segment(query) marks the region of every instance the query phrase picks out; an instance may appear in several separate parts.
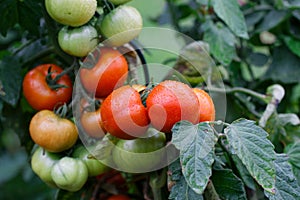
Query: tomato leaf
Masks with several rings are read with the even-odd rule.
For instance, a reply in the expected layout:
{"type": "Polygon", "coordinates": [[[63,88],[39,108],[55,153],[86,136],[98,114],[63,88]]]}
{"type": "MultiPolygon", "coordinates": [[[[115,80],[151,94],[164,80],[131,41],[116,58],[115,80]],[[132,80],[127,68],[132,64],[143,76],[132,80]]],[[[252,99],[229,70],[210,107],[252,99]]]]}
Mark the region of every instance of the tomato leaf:
{"type": "Polygon", "coordinates": [[[299,168],[300,168],[300,142],[296,142],[292,144],[287,146],[285,149],[285,153],[287,154],[289,158],[289,162],[293,165],[299,168]]]}
{"type": "Polygon", "coordinates": [[[221,63],[225,65],[228,65],[236,55],[235,44],[236,39],[234,35],[231,33],[229,29],[220,23],[216,24],[212,23],[213,22],[209,22],[204,25],[206,30],[205,31],[203,40],[210,44],[210,51],[217,60],[221,63]]]}
{"type": "Polygon", "coordinates": [[[39,20],[41,17],[41,9],[38,0],[28,0],[24,1],[14,0],[3,0],[0,4],[0,13],[1,11],[0,25],[1,29],[0,32],[2,35],[6,35],[7,31],[11,28],[18,24],[26,30],[33,34],[38,35],[39,31],[39,20]]]}
{"type": "Polygon", "coordinates": [[[288,158],[289,157],[285,154],[277,154],[277,157],[275,161],[276,176],[275,193],[275,194],[270,193],[267,191],[265,191],[265,195],[271,200],[279,200],[284,199],[295,200],[300,199],[300,187],[298,184],[297,180],[294,175],[292,169],[291,165],[287,162],[288,158]]]}
{"type": "Polygon", "coordinates": [[[214,147],[217,141],[212,128],[208,123],[201,123],[197,125],[194,125],[189,122],[185,121],[181,121],[174,126],[172,130],[173,133],[171,141],[180,152],[180,161],[182,165],[182,172],[189,186],[198,194],[202,194],[208,182],[212,172],[212,165],[214,161],[214,147]]]}
{"type": "Polygon", "coordinates": [[[0,62],[0,99],[13,106],[15,106],[17,103],[19,99],[20,95],[22,81],[21,72],[21,66],[19,62],[16,58],[12,57],[4,57],[0,62]]]}
{"type": "Polygon", "coordinates": [[[272,143],[267,139],[268,133],[260,127],[256,125],[254,121],[244,119],[240,119],[235,121],[231,124],[224,130],[228,140],[229,144],[233,149],[234,152],[240,159],[254,179],[267,191],[273,193],[275,185],[275,169],[274,164],[275,156],[274,147],[272,143]]]}
{"type": "Polygon", "coordinates": [[[247,39],[249,38],[247,31],[247,28],[245,20],[242,11],[241,11],[237,1],[235,0],[219,1],[221,0],[212,0],[212,5],[217,16],[222,19],[235,34],[240,37],[247,39]]]}
{"type": "Polygon", "coordinates": [[[300,57],[300,40],[295,39],[289,36],[284,36],[283,38],[283,42],[284,41],[286,45],[291,51],[292,52],[299,57],[300,57]]]}
{"type": "Polygon", "coordinates": [[[270,12],[265,15],[262,21],[255,30],[256,33],[259,33],[263,31],[269,30],[275,27],[285,20],[288,16],[288,12],[285,10],[271,10],[270,12]]]}
{"type": "Polygon", "coordinates": [[[213,171],[212,180],[214,186],[217,192],[221,199],[237,199],[242,200],[242,199],[246,200],[247,199],[246,195],[246,191],[245,191],[243,182],[231,171],[233,170],[225,169],[220,169],[222,170],[217,170],[213,171]]]}

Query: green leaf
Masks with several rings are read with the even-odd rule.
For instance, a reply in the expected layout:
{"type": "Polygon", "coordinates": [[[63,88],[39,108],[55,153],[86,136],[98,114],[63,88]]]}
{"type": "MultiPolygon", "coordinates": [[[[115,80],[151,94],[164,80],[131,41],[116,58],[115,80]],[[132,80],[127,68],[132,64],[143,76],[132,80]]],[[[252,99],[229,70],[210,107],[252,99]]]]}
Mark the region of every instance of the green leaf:
{"type": "Polygon", "coordinates": [[[220,198],[225,199],[233,199],[246,200],[246,191],[245,191],[243,182],[232,172],[232,170],[227,169],[223,169],[221,170],[217,170],[213,171],[212,180],[214,186],[220,198]]]}
{"type": "Polygon", "coordinates": [[[232,60],[236,55],[235,44],[236,40],[235,36],[231,33],[229,29],[221,24],[220,23],[216,25],[211,22],[209,22],[204,26],[207,26],[205,31],[203,40],[207,42],[210,46],[210,51],[215,58],[222,64],[227,65],[229,65],[232,60]]]}
{"type": "Polygon", "coordinates": [[[286,154],[278,154],[276,160],[275,159],[276,179],[275,190],[275,194],[272,194],[267,191],[265,191],[265,195],[271,200],[280,200],[285,199],[292,200],[296,200],[300,199],[300,187],[298,184],[297,180],[294,175],[292,169],[291,165],[287,162],[288,158],[286,154]]]}
{"type": "Polygon", "coordinates": [[[300,40],[295,39],[289,36],[285,36],[284,35],[283,40],[288,48],[289,48],[291,52],[292,52],[299,57],[300,57],[300,40]]]}
{"type": "Polygon", "coordinates": [[[256,29],[256,33],[258,33],[264,31],[269,30],[275,27],[285,20],[285,19],[288,15],[288,12],[284,10],[271,10],[269,13],[264,16],[263,20],[258,26],[256,29]]]}
{"type": "Polygon", "coordinates": [[[216,0],[212,0],[212,5],[217,16],[222,19],[235,34],[240,37],[247,39],[249,38],[247,31],[247,27],[245,21],[242,11],[240,9],[238,2],[235,0],[228,0],[224,1],[216,0]]]}
{"type": "Polygon", "coordinates": [[[271,79],[276,82],[280,81],[281,82],[287,84],[295,83],[299,83],[300,81],[300,58],[294,54],[290,52],[288,48],[285,45],[274,48],[272,62],[265,74],[264,79],[271,79]]]}
{"type": "Polygon", "coordinates": [[[229,144],[233,149],[236,154],[240,159],[254,179],[266,190],[270,192],[274,192],[275,182],[275,169],[274,164],[275,156],[274,147],[271,142],[267,139],[268,133],[264,131],[261,127],[257,126],[254,121],[244,119],[240,119],[235,121],[227,127],[226,127],[225,131],[229,144]]]}
{"type": "Polygon", "coordinates": [[[285,152],[288,156],[289,158],[289,162],[293,165],[299,168],[300,168],[300,142],[296,142],[292,144],[291,144],[287,146],[286,145],[285,152]]]}
{"type": "Polygon", "coordinates": [[[19,99],[21,90],[22,79],[21,74],[21,65],[16,58],[12,57],[5,57],[4,59],[0,61],[0,99],[13,106],[15,106],[17,103],[19,99]]]}
{"type": "Polygon", "coordinates": [[[180,159],[182,167],[182,171],[185,178],[189,186],[198,194],[202,194],[208,182],[212,172],[212,165],[214,161],[214,147],[217,141],[212,128],[208,123],[201,123],[197,125],[194,125],[189,122],[185,121],[181,121],[174,126],[172,130],[172,141],[171,141],[180,152],[180,159]]]}
{"type": "Polygon", "coordinates": [[[175,181],[177,182],[173,186],[170,193],[169,198],[171,200],[203,200],[203,196],[199,194],[197,194],[194,190],[189,187],[184,177],[182,175],[178,181],[175,181]]]}
{"type": "Polygon", "coordinates": [[[2,35],[6,35],[7,31],[11,28],[18,24],[26,30],[33,34],[38,35],[39,31],[39,20],[41,17],[41,7],[38,0],[28,0],[24,1],[14,0],[3,0],[0,4],[0,11],[1,15],[0,22],[0,28],[1,26],[0,32],[2,35]]]}

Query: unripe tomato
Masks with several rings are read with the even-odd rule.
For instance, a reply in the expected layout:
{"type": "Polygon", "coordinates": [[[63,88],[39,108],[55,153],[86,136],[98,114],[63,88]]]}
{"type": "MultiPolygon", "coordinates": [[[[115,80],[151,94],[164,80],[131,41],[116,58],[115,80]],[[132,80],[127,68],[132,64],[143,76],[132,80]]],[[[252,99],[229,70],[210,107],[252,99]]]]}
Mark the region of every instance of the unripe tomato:
{"type": "Polygon", "coordinates": [[[127,43],[137,37],[140,33],[143,25],[142,18],[138,10],[133,7],[129,6],[121,5],[113,10],[108,14],[107,14],[101,22],[100,27],[100,31],[107,40],[105,42],[106,45],[113,46],[121,46],[127,43]]]}
{"type": "Polygon", "coordinates": [[[69,157],[64,157],[58,161],[53,167],[51,171],[51,175],[53,180],[58,187],[65,190],[73,192],[80,190],[86,182],[88,178],[88,170],[84,162],[79,159],[77,159],[69,157]]]}
{"type": "Polygon", "coordinates": [[[130,197],[129,197],[125,195],[120,194],[118,195],[114,195],[109,197],[107,200],[131,200],[130,197]]]}
{"type": "Polygon", "coordinates": [[[127,3],[128,2],[132,0],[108,0],[115,5],[119,5],[127,3]]]}
{"type": "Polygon", "coordinates": [[[113,150],[112,154],[114,163],[123,171],[127,171],[133,173],[137,173],[151,171],[155,170],[155,168],[162,160],[164,156],[164,151],[157,151],[165,146],[166,138],[164,133],[158,131],[150,127],[149,129],[144,137],[131,140],[121,140],[117,142],[116,146],[113,150]]]}
{"type": "Polygon", "coordinates": [[[94,15],[97,8],[97,1],[95,0],[45,0],[45,5],[48,13],[53,19],[62,24],[76,27],[84,24],[88,22],[94,15]]]}
{"type": "Polygon", "coordinates": [[[113,91],[103,102],[101,106],[101,116],[104,128],[112,135],[122,139],[132,139],[140,136],[144,134],[148,127],[149,121],[146,109],[142,103],[139,93],[133,88],[127,85],[119,88],[113,91]]]}
{"type": "Polygon", "coordinates": [[[95,111],[83,111],[80,118],[81,125],[86,134],[94,138],[101,138],[105,136],[106,132],[101,119],[100,108],[95,111]]]}
{"type": "Polygon", "coordinates": [[[94,51],[95,57],[99,57],[94,67],[90,68],[85,68],[81,67],[80,72],[80,79],[84,87],[89,93],[93,94],[97,97],[105,97],[109,95],[113,90],[123,85],[126,80],[127,76],[128,68],[128,64],[124,56],[118,51],[112,48],[102,47],[104,48],[100,48],[100,52],[94,51]],[[98,52],[101,55],[97,55],[98,52]]]}
{"type": "Polygon", "coordinates": [[[196,112],[200,109],[199,102],[197,97],[191,88],[187,85],[183,83],[176,81],[167,80],[160,83],[156,86],[153,89],[149,94],[146,100],[146,103],[150,120],[153,127],[166,133],[170,133],[172,128],[174,124],[182,120],[186,120],[192,123],[197,123],[199,118],[199,112],[196,112]]]}
{"type": "Polygon", "coordinates": [[[85,56],[90,52],[97,46],[98,42],[98,35],[97,31],[93,26],[89,25],[73,28],[66,26],[61,29],[58,34],[58,42],[62,50],[69,54],[74,56],[81,57],[85,56]]]}
{"type": "Polygon", "coordinates": [[[78,158],[82,160],[85,164],[88,170],[88,175],[91,176],[96,176],[102,174],[106,172],[111,169],[109,167],[105,165],[95,158],[92,157],[92,156],[87,149],[83,146],[78,146],[75,150],[72,155],[74,158],[78,158]]]}
{"type": "Polygon", "coordinates": [[[215,119],[215,109],[214,104],[212,99],[207,92],[198,88],[193,88],[193,90],[197,96],[197,97],[199,101],[200,106],[199,113],[200,113],[198,122],[209,121],[214,121],[215,119]]]}
{"type": "Polygon", "coordinates": [[[52,167],[53,167],[55,163],[59,161],[60,157],[58,154],[51,153],[45,150],[44,150],[40,147],[38,147],[34,152],[32,157],[31,160],[31,165],[32,169],[40,178],[40,179],[46,183],[51,186],[56,186],[52,178],[51,173],[52,167]]]}
{"type": "Polygon", "coordinates": [[[52,81],[59,74],[64,70],[58,66],[54,64],[43,64],[34,68],[27,73],[24,78],[23,83],[23,93],[26,99],[31,106],[32,107],[37,110],[42,110],[44,109],[53,110],[54,107],[66,103],[71,99],[72,95],[72,90],[73,86],[70,77],[67,75],[62,76],[55,84],[65,86],[57,89],[52,89],[47,82],[46,77],[47,77],[49,68],[51,67],[51,77],[52,81]]]}
{"type": "Polygon", "coordinates": [[[45,149],[50,152],[60,152],[68,149],[72,147],[75,143],[77,141],[78,135],[77,129],[74,123],[67,119],[62,118],[57,115],[52,111],[47,110],[43,110],[36,113],[33,117],[30,122],[29,129],[30,135],[33,141],[37,144],[45,149]]]}

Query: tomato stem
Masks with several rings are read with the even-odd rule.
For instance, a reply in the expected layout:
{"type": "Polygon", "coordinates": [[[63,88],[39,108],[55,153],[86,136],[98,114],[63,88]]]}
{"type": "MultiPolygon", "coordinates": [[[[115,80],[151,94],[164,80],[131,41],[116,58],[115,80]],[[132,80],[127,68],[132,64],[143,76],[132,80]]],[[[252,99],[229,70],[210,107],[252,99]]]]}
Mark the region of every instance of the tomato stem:
{"type": "Polygon", "coordinates": [[[50,66],[48,69],[48,74],[46,76],[46,81],[48,85],[52,90],[56,90],[60,88],[68,88],[68,86],[61,84],[57,84],[58,80],[62,78],[62,77],[70,72],[74,69],[74,65],[72,65],[68,68],[67,68],[53,78],[52,77],[52,76],[55,71],[51,71],[52,67],[50,66]]]}

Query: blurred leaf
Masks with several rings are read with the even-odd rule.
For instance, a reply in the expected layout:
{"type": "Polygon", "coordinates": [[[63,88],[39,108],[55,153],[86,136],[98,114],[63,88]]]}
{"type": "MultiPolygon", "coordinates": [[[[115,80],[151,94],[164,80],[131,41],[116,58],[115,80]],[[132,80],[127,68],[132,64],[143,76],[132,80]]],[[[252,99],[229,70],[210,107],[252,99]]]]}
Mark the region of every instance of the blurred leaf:
{"type": "Polygon", "coordinates": [[[56,194],[55,196],[55,200],[82,200],[82,198],[80,194],[81,192],[82,194],[82,191],[78,192],[70,192],[65,190],[59,189],[58,189],[56,194]]]}
{"type": "Polygon", "coordinates": [[[253,53],[249,53],[248,58],[249,62],[253,65],[261,67],[265,65],[268,62],[269,58],[266,54],[261,53],[257,52],[251,52],[253,53]]]}
{"type": "Polygon", "coordinates": [[[7,31],[11,28],[18,24],[26,30],[33,34],[38,35],[39,31],[39,20],[41,17],[41,9],[38,0],[28,0],[24,1],[14,0],[3,0],[0,4],[0,13],[2,14],[0,20],[0,25],[1,29],[0,31],[2,35],[6,35],[7,31]]]}
{"type": "Polygon", "coordinates": [[[274,48],[273,56],[271,65],[269,67],[264,76],[265,79],[271,79],[274,81],[279,81],[286,84],[295,83],[299,83],[300,81],[300,58],[292,53],[284,46],[279,46],[281,47],[274,48]]]}
{"type": "Polygon", "coordinates": [[[216,14],[222,19],[235,34],[236,35],[243,38],[248,39],[247,27],[245,21],[243,14],[240,9],[240,7],[237,1],[235,0],[219,1],[221,0],[212,0],[212,5],[216,14]]]}
{"type": "Polygon", "coordinates": [[[275,193],[276,194],[272,194],[266,191],[265,190],[265,195],[271,200],[281,200],[283,199],[296,200],[300,199],[300,187],[298,184],[297,180],[294,175],[292,169],[291,165],[287,162],[288,158],[286,154],[277,154],[277,157],[275,161],[276,176],[275,193]]]}
{"type": "Polygon", "coordinates": [[[247,27],[251,27],[255,25],[265,17],[265,13],[264,11],[260,11],[258,12],[252,12],[249,14],[245,15],[245,19],[247,27]]]}
{"type": "Polygon", "coordinates": [[[0,60],[0,98],[7,103],[13,106],[15,106],[17,103],[19,99],[20,95],[22,81],[21,72],[21,68],[20,64],[16,58],[12,57],[5,57],[4,59],[0,60]]]}
{"type": "Polygon", "coordinates": [[[215,25],[214,23],[210,22],[209,22],[205,24],[206,28],[205,26],[206,31],[205,31],[203,40],[207,42],[210,46],[210,51],[217,60],[221,63],[225,65],[228,65],[236,55],[235,45],[235,41],[236,41],[235,37],[230,31],[230,30],[221,24],[220,23],[215,25]]]}
{"type": "Polygon", "coordinates": [[[298,116],[296,114],[292,113],[285,113],[283,114],[278,114],[278,118],[279,118],[281,124],[284,126],[288,124],[295,125],[293,126],[300,125],[300,120],[298,116]]]}
{"type": "Polygon", "coordinates": [[[300,40],[295,39],[289,36],[284,36],[283,39],[286,45],[290,50],[292,52],[299,57],[300,57],[300,40]]]}
{"type": "Polygon", "coordinates": [[[256,28],[256,33],[269,30],[275,27],[285,20],[288,15],[288,12],[284,10],[272,10],[267,14],[265,15],[262,22],[256,28]]]}
{"type": "Polygon", "coordinates": [[[214,186],[220,198],[225,199],[233,199],[246,200],[246,191],[245,191],[243,182],[232,172],[232,170],[227,169],[223,169],[221,170],[217,170],[213,171],[212,180],[214,186]]]}
{"type": "Polygon", "coordinates": [[[296,142],[287,146],[286,147],[284,151],[288,156],[288,159],[290,163],[298,168],[300,168],[300,142],[296,142]]]}
{"type": "Polygon", "coordinates": [[[211,175],[212,165],[214,161],[214,147],[217,141],[212,128],[208,123],[201,123],[197,125],[193,125],[192,123],[186,121],[182,121],[174,125],[172,132],[172,144],[174,144],[176,148],[180,150],[180,159],[182,166],[182,171],[185,178],[189,186],[198,194],[202,194],[208,182],[211,175]]]}
{"type": "Polygon", "coordinates": [[[229,144],[233,149],[236,154],[241,160],[246,167],[249,172],[264,189],[270,192],[274,192],[275,182],[275,170],[273,161],[275,160],[275,156],[274,147],[271,142],[267,139],[268,133],[264,131],[261,127],[257,126],[254,121],[244,119],[240,119],[235,121],[227,127],[226,127],[225,131],[229,144]]]}

